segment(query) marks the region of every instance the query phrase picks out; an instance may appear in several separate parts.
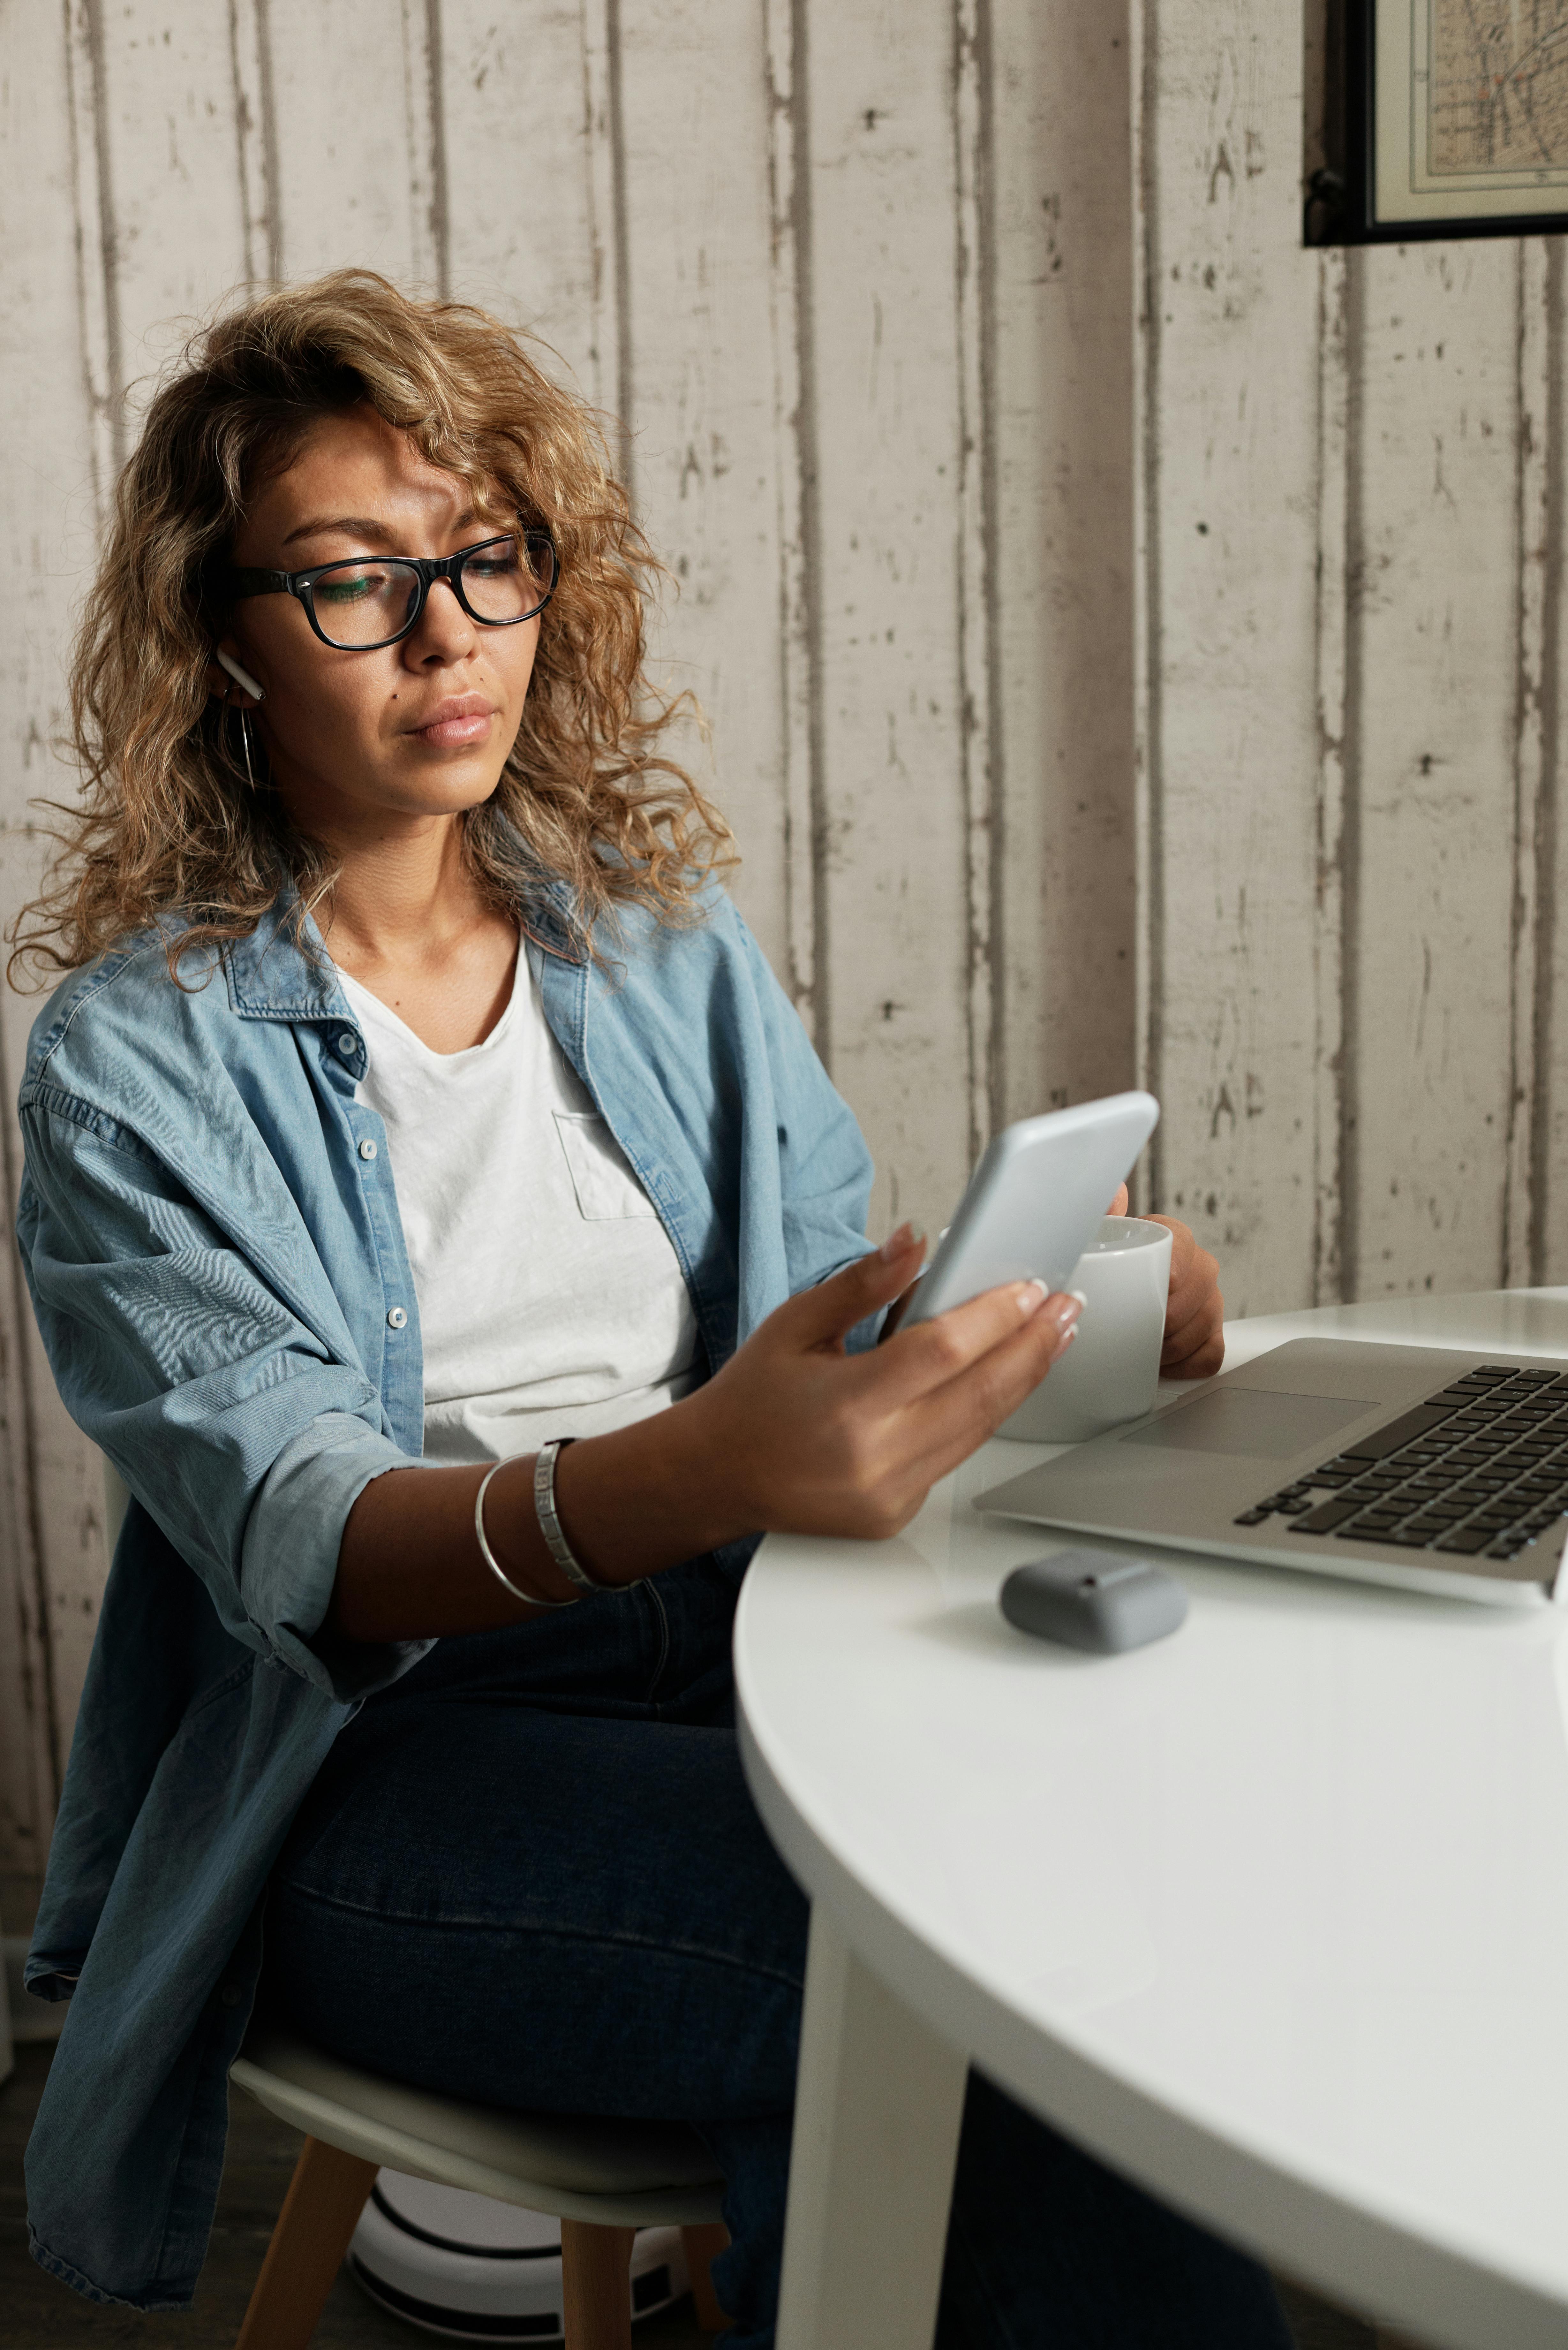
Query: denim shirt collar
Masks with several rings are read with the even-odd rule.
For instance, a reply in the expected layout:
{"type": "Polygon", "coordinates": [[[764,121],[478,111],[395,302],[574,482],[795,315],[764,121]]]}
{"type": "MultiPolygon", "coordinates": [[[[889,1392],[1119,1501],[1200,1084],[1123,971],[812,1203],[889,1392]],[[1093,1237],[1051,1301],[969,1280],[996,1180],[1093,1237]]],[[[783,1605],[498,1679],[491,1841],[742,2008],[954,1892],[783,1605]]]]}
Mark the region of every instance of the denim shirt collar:
{"type": "Polygon", "coordinates": [[[349,1015],[347,1001],[314,918],[301,910],[297,889],[290,881],[249,936],[224,943],[222,958],[232,1008],[242,1018],[306,1022],[349,1015]]]}

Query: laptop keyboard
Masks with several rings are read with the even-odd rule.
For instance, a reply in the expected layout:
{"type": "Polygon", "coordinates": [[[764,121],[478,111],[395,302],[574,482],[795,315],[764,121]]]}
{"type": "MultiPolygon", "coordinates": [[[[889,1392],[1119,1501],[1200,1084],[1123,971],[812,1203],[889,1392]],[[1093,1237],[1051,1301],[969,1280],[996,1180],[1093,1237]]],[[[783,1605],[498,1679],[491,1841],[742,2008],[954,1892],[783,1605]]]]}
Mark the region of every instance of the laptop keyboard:
{"type": "Polygon", "coordinates": [[[1233,1523],[1247,1528],[1278,1518],[1289,1522],[1280,1530],[1306,1538],[1335,1538],[1501,1560],[1512,1559],[1568,1513],[1568,1373],[1484,1365],[1241,1513],[1233,1523]]]}

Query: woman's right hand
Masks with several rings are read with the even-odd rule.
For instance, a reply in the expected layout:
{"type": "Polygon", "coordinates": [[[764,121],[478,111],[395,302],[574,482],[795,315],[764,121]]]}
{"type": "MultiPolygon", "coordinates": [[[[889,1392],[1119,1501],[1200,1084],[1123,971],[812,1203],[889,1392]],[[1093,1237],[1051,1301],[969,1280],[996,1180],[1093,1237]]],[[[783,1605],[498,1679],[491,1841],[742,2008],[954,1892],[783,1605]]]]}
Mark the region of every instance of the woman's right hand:
{"type": "Polygon", "coordinates": [[[897,1533],[914,1515],[932,1484],[975,1451],[1023,1400],[1068,1344],[1080,1307],[1070,1295],[1048,1295],[1036,1281],[1007,1284],[895,1335],[865,1354],[846,1353],[846,1334],[908,1288],[921,1262],[923,1240],[906,1224],[885,1246],[776,1309],[712,1380],[675,1410],[690,1419],[681,1438],[699,1437],[705,1484],[737,1532],[784,1531],[879,1538],[897,1533]]]}
{"type": "MultiPolygon", "coordinates": [[[[627,1584],[748,1534],[785,1531],[877,1539],[894,1534],[912,1517],[932,1484],[973,1451],[1023,1400],[1069,1342],[1079,1305],[1033,1283],[1009,1284],[853,1357],[845,1350],[848,1332],[905,1292],[919,1269],[923,1243],[907,1225],[886,1246],[777,1308],[712,1380],[666,1412],[569,1446],[556,1460],[556,1506],[577,1560],[608,1584],[627,1584]]],[[[483,1563],[474,1529],[482,1467],[424,1467],[379,1476],[357,1498],[345,1526],[327,1629],[351,1641],[412,1640],[514,1622],[528,1593],[551,1605],[577,1596],[549,1555],[535,1516],[531,1455],[495,1468],[485,1502],[488,1538],[512,1592],[483,1563]]]]}

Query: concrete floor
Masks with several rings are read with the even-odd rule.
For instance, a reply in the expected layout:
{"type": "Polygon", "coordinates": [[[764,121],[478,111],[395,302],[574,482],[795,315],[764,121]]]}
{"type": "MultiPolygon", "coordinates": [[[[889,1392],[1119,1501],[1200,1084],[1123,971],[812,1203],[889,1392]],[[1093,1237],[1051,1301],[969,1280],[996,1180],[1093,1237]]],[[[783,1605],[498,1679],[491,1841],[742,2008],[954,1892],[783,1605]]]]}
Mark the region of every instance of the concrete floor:
{"type": "MultiPolygon", "coordinates": [[[[20,2046],[16,2072],[0,2091],[0,2350],[231,2350],[301,2142],[296,2134],[240,2095],[234,2099],[227,2159],[209,2256],[192,2311],[149,2315],[89,2303],[41,2271],[27,2254],[21,2158],[53,2051],[50,2043],[20,2046]]],[[[345,2272],[338,2277],[314,2339],[313,2350],[418,2350],[441,2339],[408,2326],[374,2305],[345,2272]]],[[[1375,2350],[1376,2336],[1368,2326],[1298,2291],[1282,2287],[1298,2350],[1375,2350]]],[[[713,2338],[698,2330],[689,2299],[636,2327],[637,2350],[709,2350],[713,2338]]]]}

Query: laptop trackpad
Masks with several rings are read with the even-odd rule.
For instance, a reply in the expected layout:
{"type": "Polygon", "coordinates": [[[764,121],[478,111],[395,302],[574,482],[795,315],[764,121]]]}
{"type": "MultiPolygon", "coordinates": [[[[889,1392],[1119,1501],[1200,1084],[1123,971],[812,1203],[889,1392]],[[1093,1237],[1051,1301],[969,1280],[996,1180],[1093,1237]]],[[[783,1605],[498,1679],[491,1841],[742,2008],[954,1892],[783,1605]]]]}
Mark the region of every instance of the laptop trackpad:
{"type": "Polygon", "coordinates": [[[1376,1399],[1313,1397],[1234,1387],[1219,1388],[1119,1440],[1125,1443],[1282,1461],[1312,1446],[1324,1444],[1335,1432],[1376,1408],[1376,1399]]]}

